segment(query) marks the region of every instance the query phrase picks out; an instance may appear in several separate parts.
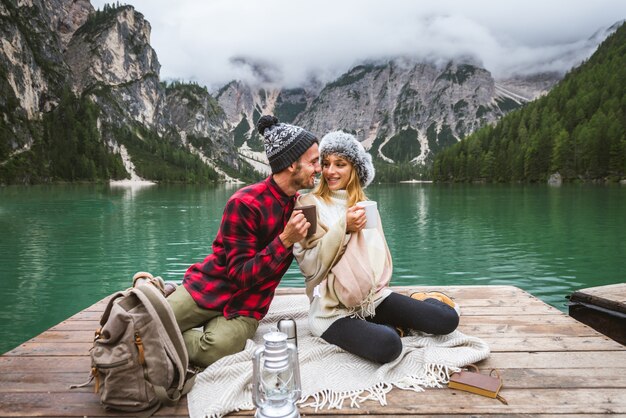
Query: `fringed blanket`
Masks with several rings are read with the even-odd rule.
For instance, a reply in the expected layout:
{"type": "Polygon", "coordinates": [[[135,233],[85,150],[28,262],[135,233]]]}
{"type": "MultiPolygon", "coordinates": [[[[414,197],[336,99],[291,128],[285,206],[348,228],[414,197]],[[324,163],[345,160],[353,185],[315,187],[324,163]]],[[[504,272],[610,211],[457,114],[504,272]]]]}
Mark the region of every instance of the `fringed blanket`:
{"type": "Polygon", "coordinates": [[[434,336],[418,332],[403,338],[403,350],[398,359],[391,363],[381,365],[364,360],[318,338],[309,333],[307,319],[309,302],[305,295],[282,295],[275,298],[267,315],[261,322],[253,341],[249,339],[243,352],[222,358],[198,375],[194,387],[188,395],[188,406],[190,417],[220,417],[233,411],[254,409],[251,391],[252,383],[252,356],[257,345],[262,345],[262,335],[274,328],[281,318],[293,318],[297,324],[302,396],[299,405],[317,408],[340,408],[344,407],[359,408],[361,401],[374,400],[386,406],[386,394],[394,387],[405,390],[422,391],[426,387],[441,387],[447,383],[450,373],[466,365],[485,359],[489,354],[489,346],[479,338],[467,336],[457,331],[445,336],[434,336]]]}

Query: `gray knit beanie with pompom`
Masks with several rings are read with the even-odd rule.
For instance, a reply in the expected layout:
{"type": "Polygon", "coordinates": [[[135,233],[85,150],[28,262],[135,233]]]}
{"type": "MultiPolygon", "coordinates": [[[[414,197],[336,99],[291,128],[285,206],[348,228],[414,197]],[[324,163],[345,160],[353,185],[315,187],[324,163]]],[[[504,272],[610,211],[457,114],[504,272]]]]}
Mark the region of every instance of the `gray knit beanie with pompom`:
{"type": "Polygon", "coordinates": [[[363,146],[353,135],[340,131],[336,131],[326,134],[322,139],[319,146],[320,156],[320,161],[330,154],[338,155],[352,163],[356,170],[360,183],[363,188],[367,187],[373,180],[375,176],[375,170],[372,162],[372,158],[370,154],[366,152],[363,146]]]}
{"type": "Polygon", "coordinates": [[[318,143],[317,137],[310,132],[300,127],[280,122],[275,116],[265,115],[260,118],[257,123],[258,132],[264,137],[264,145],[266,153],[271,169],[272,173],[277,173],[283,170],[293,163],[297,161],[301,155],[305,153],[314,143],[318,143]]]}

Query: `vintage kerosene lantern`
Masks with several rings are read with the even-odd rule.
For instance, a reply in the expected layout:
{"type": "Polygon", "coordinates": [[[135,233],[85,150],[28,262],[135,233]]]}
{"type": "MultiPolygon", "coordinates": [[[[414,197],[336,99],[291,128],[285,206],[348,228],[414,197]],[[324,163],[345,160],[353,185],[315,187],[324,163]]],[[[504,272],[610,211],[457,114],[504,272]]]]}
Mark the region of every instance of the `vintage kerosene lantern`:
{"type": "Polygon", "coordinates": [[[297,418],[301,416],[295,404],[301,394],[300,377],[297,348],[294,344],[287,342],[287,336],[284,332],[272,331],[264,334],[264,345],[256,349],[253,359],[253,401],[257,408],[255,418],[297,418]]]}

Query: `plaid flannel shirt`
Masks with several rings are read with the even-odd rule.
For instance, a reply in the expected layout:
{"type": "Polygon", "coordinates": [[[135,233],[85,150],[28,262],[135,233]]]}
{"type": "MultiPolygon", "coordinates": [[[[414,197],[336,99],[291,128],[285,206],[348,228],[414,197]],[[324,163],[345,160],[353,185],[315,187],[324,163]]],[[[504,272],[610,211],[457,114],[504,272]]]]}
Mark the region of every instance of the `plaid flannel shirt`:
{"type": "Polygon", "coordinates": [[[252,317],[258,320],[262,319],[267,312],[277,286],[293,260],[292,248],[286,248],[279,237],[290,217],[297,196],[286,196],[270,176],[264,181],[242,188],[233,195],[226,204],[220,228],[212,245],[213,253],[207,256],[204,261],[193,265],[185,273],[183,284],[198,305],[203,308],[222,311],[224,316],[229,319],[238,316],[252,317]]]}

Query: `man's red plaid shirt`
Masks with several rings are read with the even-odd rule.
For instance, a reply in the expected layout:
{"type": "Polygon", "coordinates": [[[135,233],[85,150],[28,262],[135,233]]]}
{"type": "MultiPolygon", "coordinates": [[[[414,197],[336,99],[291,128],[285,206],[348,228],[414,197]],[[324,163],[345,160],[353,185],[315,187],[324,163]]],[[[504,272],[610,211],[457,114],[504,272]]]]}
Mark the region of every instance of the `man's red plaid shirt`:
{"type": "Polygon", "coordinates": [[[226,204],[220,228],[213,243],[213,253],[207,256],[204,261],[193,265],[185,273],[183,284],[198,305],[203,308],[222,311],[224,316],[229,319],[238,316],[252,317],[259,320],[266,315],[275,290],[293,260],[292,248],[286,248],[278,236],[283,230],[292,212],[297,196],[288,197],[269,176],[266,180],[241,189],[232,196],[226,204]]]}

